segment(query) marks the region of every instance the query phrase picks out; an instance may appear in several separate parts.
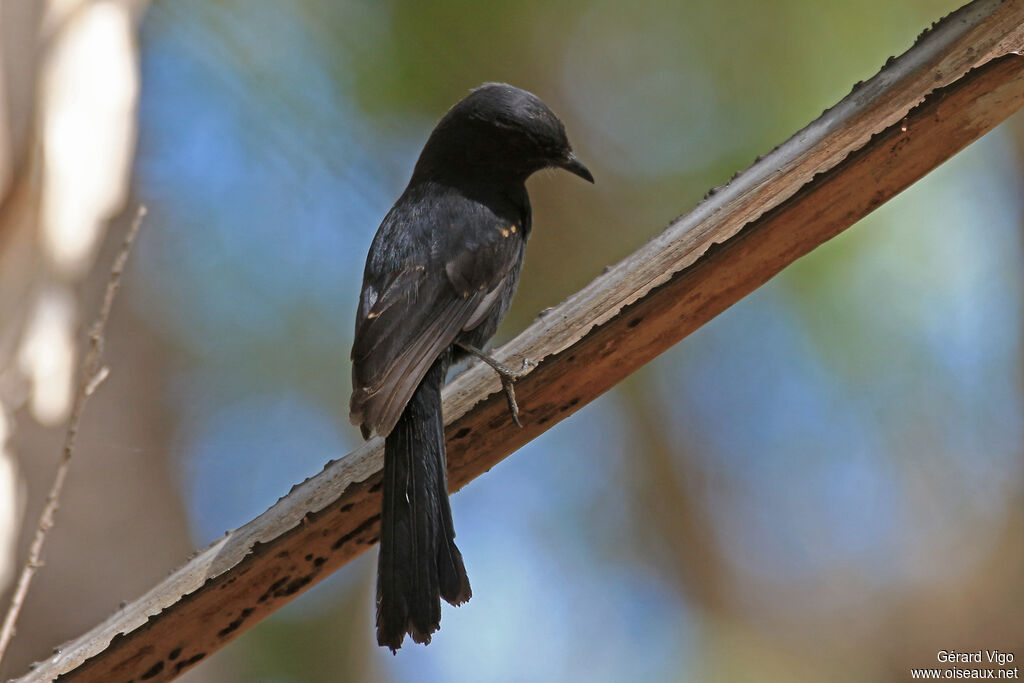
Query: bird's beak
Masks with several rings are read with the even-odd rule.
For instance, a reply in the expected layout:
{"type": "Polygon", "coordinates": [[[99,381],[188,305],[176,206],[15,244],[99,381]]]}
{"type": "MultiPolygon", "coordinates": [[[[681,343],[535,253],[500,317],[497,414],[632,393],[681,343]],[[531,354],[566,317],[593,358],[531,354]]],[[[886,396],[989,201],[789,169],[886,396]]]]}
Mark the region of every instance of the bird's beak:
{"type": "Polygon", "coordinates": [[[594,183],[594,179],[591,173],[587,168],[576,156],[573,152],[570,152],[558,166],[584,179],[591,183],[594,183]]]}

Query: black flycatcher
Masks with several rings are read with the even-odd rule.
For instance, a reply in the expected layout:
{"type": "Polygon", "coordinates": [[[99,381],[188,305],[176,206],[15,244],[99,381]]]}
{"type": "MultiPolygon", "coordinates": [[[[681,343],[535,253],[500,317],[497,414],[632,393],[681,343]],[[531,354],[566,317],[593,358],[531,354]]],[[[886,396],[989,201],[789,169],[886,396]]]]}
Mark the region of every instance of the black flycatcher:
{"type": "Polygon", "coordinates": [[[445,448],[440,393],[450,363],[469,353],[481,357],[500,373],[516,419],[511,383],[516,374],[486,358],[480,350],[504,318],[517,284],[532,220],[525,180],[534,172],[547,167],[561,167],[593,183],[592,175],[571,151],[562,122],[542,101],[529,92],[504,84],[485,84],[454,105],[434,128],[416,164],[408,186],[380,225],[367,257],[354,336],[351,418],[367,439],[374,432],[386,437],[376,614],[378,643],[396,651],[407,633],[418,643],[428,643],[440,623],[440,597],[456,606],[471,598],[471,590],[455,536],[447,493],[445,448]]]}

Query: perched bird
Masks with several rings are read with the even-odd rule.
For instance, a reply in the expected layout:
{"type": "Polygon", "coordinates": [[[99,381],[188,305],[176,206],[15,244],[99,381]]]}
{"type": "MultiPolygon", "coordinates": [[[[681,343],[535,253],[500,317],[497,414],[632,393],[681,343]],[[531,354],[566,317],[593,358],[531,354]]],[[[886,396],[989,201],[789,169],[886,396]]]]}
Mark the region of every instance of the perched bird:
{"type": "Polygon", "coordinates": [[[475,89],[448,111],[432,132],[417,161],[410,182],[379,227],[367,257],[352,347],[353,387],[350,418],[368,439],[373,432],[385,437],[382,516],[378,565],[376,622],[378,643],[397,651],[408,632],[415,642],[428,644],[440,621],[440,597],[456,606],[471,598],[471,589],[455,536],[448,498],[441,390],[450,364],[472,353],[499,372],[517,425],[518,416],[511,385],[518,375],[480,351],[504,318],[517,285],[531,223],[531,209],[524,181],[534,172],[547,167],[561,167],[593,183],[593,176],[572,152],[562,122],[537,96],[506,84],[489,83],[475,89]]]}

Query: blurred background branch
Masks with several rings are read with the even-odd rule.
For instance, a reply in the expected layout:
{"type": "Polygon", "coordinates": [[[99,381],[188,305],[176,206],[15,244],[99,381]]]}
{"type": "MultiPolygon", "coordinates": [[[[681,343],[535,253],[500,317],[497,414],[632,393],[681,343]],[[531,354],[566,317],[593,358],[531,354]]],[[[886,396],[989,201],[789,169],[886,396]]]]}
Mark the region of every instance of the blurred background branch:
{"type": "MultiPolygon", "coordinates": [[[[25,521],[40,516],[58,459],[74,395],[82,310],[95,310],[110,273],[94,264],[110,259],[131,218],[121,215],[131,187],[136,142],[139,87],[138,22],[147,3],[141,0],[0,0],[0,597],[0,605],[8,604],[14,567],[27,552],[35,528],[25,521]]],[[[18,626],[18,635],[0,672],[16,672],[49,650],[59,632],[68,637],[102,616],[121,598],[122,582],[150,581],[190,547],[183,511],[161,460],[141,462],[133,450],[102,454],[86,446],[83,460],[95,460],[69,476],[62,524],[51,533],[46,570],[39,575],[18,626]],[[91,571],[106,538],[119,537],[144,551],[122,569],[91,571]],[[142,500],[152,507],[151,524],[140,527],[117,505],[121,502],[138,510],[142,500]],[[104,498],[116,505],[98,505],[104,498]]],[[[128,407],[96,406],[107,439],[129,439],[139,448],[163,443],[152,391],[155,345],[136,334],[129,350],[116,338],[109,346],[121,377],[113,385],[130,385],[140,403],[128,407]]],[[[121,336],[128,316],[114,315],[111,337],[121,336]]]]}
{"type": "Polygon", "coordinates": [[[43,551],[48,534],[55,524],[57,511],[75,448],[77,435],[86,402],[108,375],[110,368],[102,363],[103,349],[105,345],[105,330],[121,280],[127,259],[145,213],[145,207],[140,207],[114,261],[106,287],[100,310],[89,332],[86,348],[79,370],[79,382],[70,413],[65,441],[51,487],[47,495],[44,508],[34,532],[27,559],[23,565],[7,611],[0,628],[0,659],[1,663],[15,631],[17,622],[36,571],[43,566],[43,551]]]}

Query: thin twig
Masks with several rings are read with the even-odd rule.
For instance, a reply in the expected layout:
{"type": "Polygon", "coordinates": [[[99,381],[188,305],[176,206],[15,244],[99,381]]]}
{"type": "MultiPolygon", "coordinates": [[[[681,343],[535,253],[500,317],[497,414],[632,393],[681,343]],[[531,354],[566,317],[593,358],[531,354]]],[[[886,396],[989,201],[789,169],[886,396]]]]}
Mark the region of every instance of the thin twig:
{"type": "Polygon", "coordinates": [[[109,374],[109,368],[101,364],[104,342],[104,332],[122,276],[127,259],[146,212],[146,206],[140,206],[114,261],[99,314],[90,330],[87,349],[81,364],[81,377],[70,418],[62,454],[25,563],[21,572],[0,632],[0,663],[15,632],[16,623],[35,573],[43,565],[42,552],[47,534],[53,525],[73,452],[81,418],[86,401],[109,374]]]}

